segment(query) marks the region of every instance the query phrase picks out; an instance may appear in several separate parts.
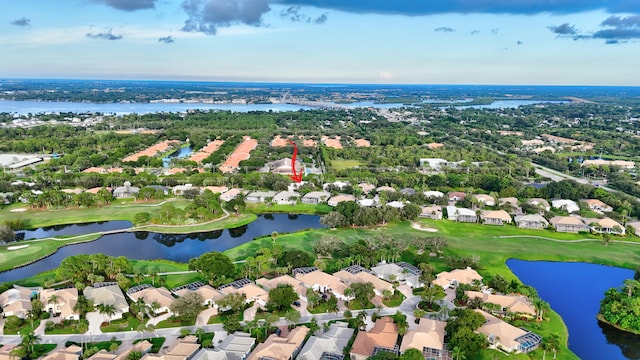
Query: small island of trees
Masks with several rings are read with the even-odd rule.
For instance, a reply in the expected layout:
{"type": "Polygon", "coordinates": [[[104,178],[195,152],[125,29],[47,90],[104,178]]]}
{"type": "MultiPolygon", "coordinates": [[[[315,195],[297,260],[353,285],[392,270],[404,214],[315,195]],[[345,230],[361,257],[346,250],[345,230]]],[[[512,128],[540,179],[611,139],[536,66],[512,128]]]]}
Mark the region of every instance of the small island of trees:
{"type": "Polygon", "coordinates": [[[623,286],[609,289],[605,293],[605,297],[601,302],[600,311],[598,315],[598,319],[624,331],[640,334],[640,270],[635,273],[634,279],[628,279],[624,281],[623,286]]]}

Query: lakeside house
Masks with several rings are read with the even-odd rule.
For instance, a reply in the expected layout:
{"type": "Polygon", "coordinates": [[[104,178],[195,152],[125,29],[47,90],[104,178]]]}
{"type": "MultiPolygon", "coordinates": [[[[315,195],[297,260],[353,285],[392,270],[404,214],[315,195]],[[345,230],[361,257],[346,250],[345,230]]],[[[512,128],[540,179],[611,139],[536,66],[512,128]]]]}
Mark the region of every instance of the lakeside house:
{"type": "Polygon", "coordinates": [[[256,280],[256,284],[268,291],[281,285],[290,285],[302,301],[307,301],[306,294],[307,288],[302,281],[295,279],[288,275],[282,275],[272,279],[260,278],[256,280]]]}
{"type": "Polygon", "coordinates": [[[234,199],[238,196],[243,193],[243,190],[239,188],[231,188],[220,195],[220,200],[226,202],[228,202],[234,199]]]}
{"type": "Polygon", "coordinates": [[[295,205],[300,198],[301,197],[300,193],[299,193],[295,191],[282,191],[278,193],[273,197],[273,202],[279,205],[295,205]]]}
{"type": "Polygon", "coordinates": [[[540,336],[532,332],[518,328],[480,309],[473,310],[480,314],[485,318],[485,322],[481,327],[477,329],[477,332],[486,336],[491,348],[498,348],[509,353],[514,352],[528,353],[536,349],[539,345],[542,339],[540,336]]]}
{"type": "Polygon", "coordinates": [[[277,194],[277,192],[273,191],[255,191],[246,195],[245,200],[248,203],[264,203],[272,201],[273,199],[277,194]]]}
{"type": "Polygon", "coordinates": [[[113,196],[116,198],[130,198],[135,197],[139,194],[140,188],[132,186],[130,182],[129,181],[125,181],[123,186],[117,187],[113,190],[113,196]]]}

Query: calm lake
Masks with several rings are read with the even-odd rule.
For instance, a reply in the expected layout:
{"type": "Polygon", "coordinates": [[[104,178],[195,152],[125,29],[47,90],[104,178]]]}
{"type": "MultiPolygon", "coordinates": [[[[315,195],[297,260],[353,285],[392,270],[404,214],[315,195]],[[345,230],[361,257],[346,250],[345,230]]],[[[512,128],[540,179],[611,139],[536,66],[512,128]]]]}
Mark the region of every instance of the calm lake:
{"type": "Polygon", "coordinates": [[[569,334],[569,348],[583,360],[601,360],[640,359],[640,336],[626,333],[599,322],[596,318],[604,292],[610,288],[621,286],[624,280],[632,278],[634,274],[632,270],[595,264],[535,261],[525,261],[514,259],[509,259],[506,264],[522,282],[536,288],[541,298],[548,302],[555,311],[561,316],[568,328],[569,334]]]}
{"type": "MultiPolygon", "coordinates": [[[[281,233],[295,232],[299,230],[324,227],[319,222],[320,217],[315,215],[271,214],[261,215],[253,222],[247,225],[232,229],[219,230],[210,232],[189,234],[161,234],[149,232],[122,233],[103,236],[99,239],[92,242],[70,245],[59,249],[57,253],[27,266],[0,273],[0,282],[14,281],[32,276],[38,273],[56,268],[64,258],[78,254],[87,254],[102,253],[113,256],[124,256],[134,259],[164,259],[186,263],[190,259],[210,251],[223,251],[240,245],[258,237],[270,235],[274,231],[281,233]]],[[[43,229],[34,230],[43,237],[60,235],[61,229],[57,230],[51,228],[47,230],[43,229]]],[[[70,225],[71,229],[77,225],[70,225]]]]}

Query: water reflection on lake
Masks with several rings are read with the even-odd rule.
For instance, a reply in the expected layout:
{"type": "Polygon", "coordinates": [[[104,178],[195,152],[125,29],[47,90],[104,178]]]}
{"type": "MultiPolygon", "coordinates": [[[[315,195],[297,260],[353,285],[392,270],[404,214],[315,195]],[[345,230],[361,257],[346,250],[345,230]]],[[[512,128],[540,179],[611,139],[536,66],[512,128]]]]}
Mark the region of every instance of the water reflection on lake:
{"type": "Polygon", "coordinates": [[[231,229],[218,230],[209,232],[188,234],[163,234],[141,231],[106,235],[95,241],[67,246],[60,249],[53,255],[27,266],[0,273],[0,282],[13,281],[29,277],[41,272],[53,269],[66,257],[78,254],[87,254],[102,253],[113,256],[124,256],[134,259],[163,259],[186,263],[190,259],[209,251],[223,251],[240,245],[257,237],[268,236],[274,231],[281,233],[295,232],[305,229],[324,227],[319,222],[319,216],[313,215],[297,215],[292,217],[287,214],[266,214],[258,217],[256,221],[246,225],[231,229]]]}

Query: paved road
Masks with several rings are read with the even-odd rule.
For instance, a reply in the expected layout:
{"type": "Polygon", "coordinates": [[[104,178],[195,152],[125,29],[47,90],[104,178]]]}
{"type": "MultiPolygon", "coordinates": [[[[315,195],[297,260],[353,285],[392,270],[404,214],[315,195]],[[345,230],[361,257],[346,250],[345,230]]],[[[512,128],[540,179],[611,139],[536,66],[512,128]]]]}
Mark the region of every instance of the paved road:
{"type": "MultiPolygon", "coordinates": [[[[606,191],[614,193],[618,192],[623,193],[621,191],[605,186],[602,181],[596,181],[586,178],[581,177],[577,177],[559,172],[557,171],[532,162],[532,164],[535,168],[535,172],[540,175],[551,179],[556,182],[564,180],[572,180],[582,184],[587,184],[591,185],[596,186],[606,191]]],[[[626,195],[633,196],[628,194],[626,195]]]]}

